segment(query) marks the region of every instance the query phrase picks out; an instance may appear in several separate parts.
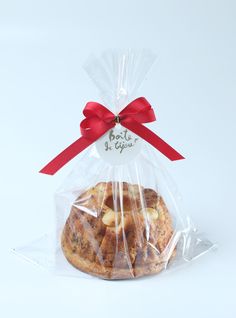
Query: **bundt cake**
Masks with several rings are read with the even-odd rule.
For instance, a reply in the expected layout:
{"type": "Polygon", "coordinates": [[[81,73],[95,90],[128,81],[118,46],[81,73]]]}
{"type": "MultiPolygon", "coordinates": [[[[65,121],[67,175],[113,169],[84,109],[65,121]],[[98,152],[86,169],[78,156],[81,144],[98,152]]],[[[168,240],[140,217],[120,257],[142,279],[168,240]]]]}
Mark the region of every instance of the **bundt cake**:
{"type": "Polygon", "coordinates": [[[168,246],[173,233],[173,229],[171,217],[161,196],[151,189],[144,188],[139,185],[135,185],[124,182],[102,182],[84,192],[77,198],[72,207],[68,218],[64,227],[61,239],[61,244],[64,255],[71,264],[80,270],[87,273],[107,279],[121,279],[137,277],[145,275],[157,273],[163,269],[167,264],[170,258],[174,256],[176,250],[168,246]]]}

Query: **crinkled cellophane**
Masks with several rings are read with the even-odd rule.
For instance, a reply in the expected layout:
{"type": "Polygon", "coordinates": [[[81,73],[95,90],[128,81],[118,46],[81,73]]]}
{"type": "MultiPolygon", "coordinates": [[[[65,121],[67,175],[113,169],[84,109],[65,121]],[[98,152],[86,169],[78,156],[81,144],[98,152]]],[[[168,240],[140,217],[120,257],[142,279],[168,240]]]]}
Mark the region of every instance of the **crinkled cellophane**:
{"type": "MultiPolygon", "coordinates": [[[[179,194],[173,181],[160,163],[160,153],[143,140],[140,150],[132,160],[123,160],[123,164],[113,164],[103,159],[96,144],[93,144],[79,155],[75,167],[56,193],[56,228],[55,235],[44,236],[28,245],[14,249],[18,254],[35,263],[54,270],[57,274],[77,276],[84,276],[82,272],[87,273],[86,277],[96,276],[107,279],[121,279],[132,278],[159,273],[161,271],[181,265],[198,257],[215,246],[197,231],[190,218],[182,209],[179,194]]],[[[137,90],[155,59],[155,55],[148,50],[135,51],[129,50],[112,50],[104,53],[99,59],[95,58],[90,59],[85,66],[86,71],[98,88],[101,94],[103,104],[116,115],[131,101],[145,92],[139,94],[137,90]]],[[[156,106],[152,105],[156,113],[156,106]]],[[[155,132],[155,127],[150,128],[155,132]]]]}

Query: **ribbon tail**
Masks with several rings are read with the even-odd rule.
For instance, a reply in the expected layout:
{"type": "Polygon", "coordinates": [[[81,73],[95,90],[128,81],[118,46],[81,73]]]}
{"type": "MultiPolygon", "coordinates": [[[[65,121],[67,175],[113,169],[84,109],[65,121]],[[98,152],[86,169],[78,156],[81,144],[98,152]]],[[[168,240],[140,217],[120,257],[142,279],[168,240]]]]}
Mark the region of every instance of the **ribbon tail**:
{"type": "Polygon", "coordinates": [[[169,159],[172,161],[180,160],[185,158],[173,148],[162,139],[146,127],[136,121],[132,120],[132,121],[127,122],[123,121],[121,124],[128,129],[140,137],[145,140],[158,150],[169,159]]]}
{"type": "Polygon", "coordinates": [[[67,163],[71,160],[82,151],[94,142],[95,141],[91,140],[81,137],[73,143],[64,150],[53,159],[44,167],[38,172],[45,174],[52,175],[53,175],[67,163]]]}

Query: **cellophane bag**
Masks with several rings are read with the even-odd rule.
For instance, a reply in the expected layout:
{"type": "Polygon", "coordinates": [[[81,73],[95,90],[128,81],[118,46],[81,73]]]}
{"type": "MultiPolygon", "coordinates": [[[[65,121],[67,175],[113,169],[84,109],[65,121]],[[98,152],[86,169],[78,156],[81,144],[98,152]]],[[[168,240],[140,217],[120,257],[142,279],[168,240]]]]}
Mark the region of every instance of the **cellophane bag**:
{"type": "MultiPolygon", "coordinates": [[[[156,274],[160,272],[191,261],[214,247],[212,243],[199,234],[190,219],[180,207],[179,195],[172,180],[160,163],[159,158],[161,154],[147,142],[118,123],[111,129],[79,155],[75,167],[55,194],[56,210],[56,230],[53,242],[42,263],[42,256],[46,249],[48,240],[44,240],[44,248],[40,240],[31,246],[28,258],[33,259],[37,263],[45,265],[61,274],[84,276],[95,276],[106,279],[127,279],[156,274]],[[38,251],[32,258],[34,248],[38,251]]],[[[85,65],[86,71],[101,93],[103,104],[116,115],[137,96],[137,91],[156,58],[155,54],[148,50],[136,51],[128,50],[126,51],[107,51],[99,58],[91,58],[85,65]]],[[[27,248],[19,250],[21,254],[27,254],[27,248]]]]}

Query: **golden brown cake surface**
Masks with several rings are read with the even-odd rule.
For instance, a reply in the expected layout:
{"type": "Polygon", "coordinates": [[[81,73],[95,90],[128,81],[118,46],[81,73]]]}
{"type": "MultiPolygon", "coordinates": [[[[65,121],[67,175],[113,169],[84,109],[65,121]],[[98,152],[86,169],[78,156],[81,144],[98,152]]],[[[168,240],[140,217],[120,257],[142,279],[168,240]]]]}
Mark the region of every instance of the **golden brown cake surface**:
{"type": "Polygon", "coordinates": [[[64,227],[61,240],[62,249],[67,260],[74,266],[84,272],[107,279],[120,279],[136,277],[157,273],[163,269],[167,264],[170,258],[174,256],[173,247],[169,248],[169,243],[173,233],[172,220],[163,199],[153,189],[146,189],[138,185],[133,185],[125,182],[121,183],[113,182],[101,182],[80,195],[74,203],[69,216],[64,227]]]}

